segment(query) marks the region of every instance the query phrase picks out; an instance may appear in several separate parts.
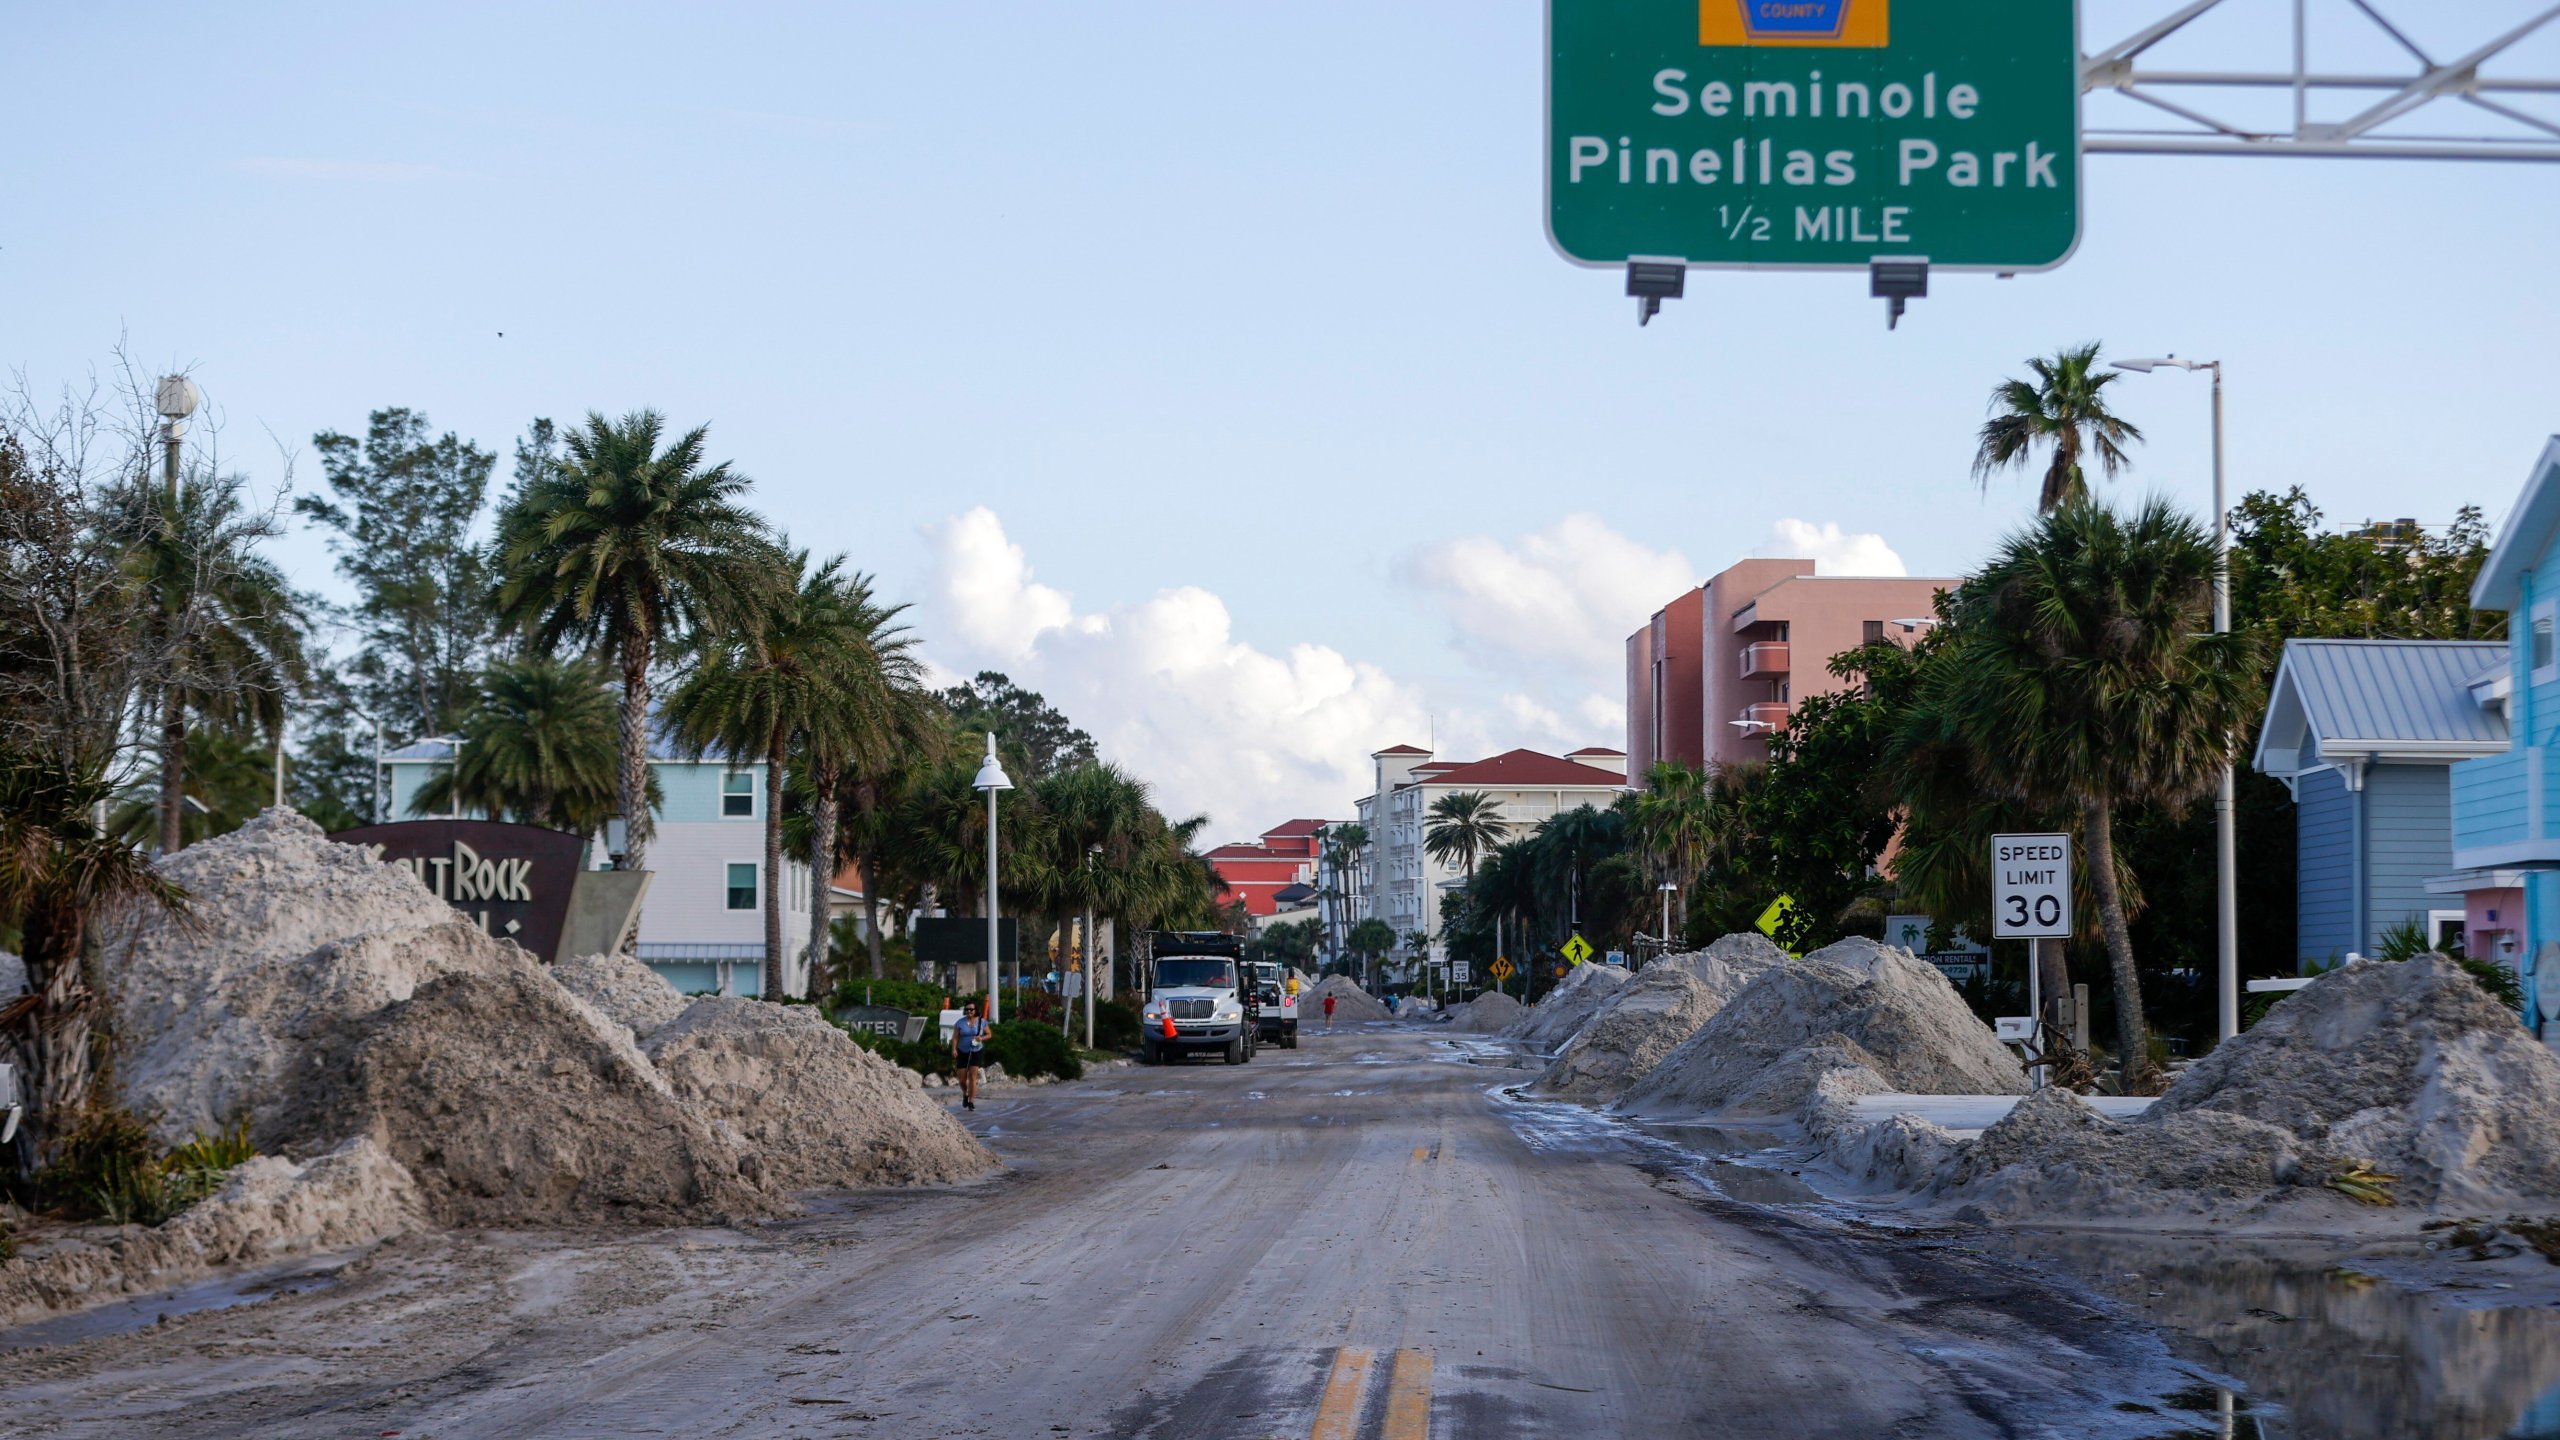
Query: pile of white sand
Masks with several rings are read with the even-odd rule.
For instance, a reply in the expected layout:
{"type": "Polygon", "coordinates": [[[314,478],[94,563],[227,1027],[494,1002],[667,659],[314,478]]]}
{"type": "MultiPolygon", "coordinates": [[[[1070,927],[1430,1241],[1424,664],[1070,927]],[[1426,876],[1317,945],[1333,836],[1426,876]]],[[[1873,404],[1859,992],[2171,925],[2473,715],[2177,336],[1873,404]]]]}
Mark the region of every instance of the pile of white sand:
{"type": "Polygon", "coordinates": [[[995,1162],[950,1114],[811,1012],[772,1022],[728,1019],[719,1000],[698,1024],[670,986],[634,961],[586,959],[564,968],[582,998],[518,947],[488,937],[426,891],[407,869],[375,863],[292,812],[269,811],[238,831],[179,852],[164,869],[191,894],[186,921],[142,918],[108,940],[124,1041],[118,1072],[126,1100],[171,1143],[245,1119],[261,1149],[308,1156],[360,1135],[409,1169],[430,1218],[452,1223],[519,1224],[744,1216],[789,1210],[788,1190],[820,1185],[940,1182],[990,1170],[995,1162]],[[771,1098],[761,1115],[745,1092],[760,1084],[771,1098]]]}
{"type": "Polygon", "coordinates": [[[2119,1123],[2100,1116],[2066,1092],[2041,1091],[1941,1166],[1932,1194],[1991,1213],[2131,1216],[2308,1203],[2349,1206],[2327,1183],[2358,1164],[2399,1178],[2388,1187],[2399,1204],[2443,1213],[2488,1214],[2560,1201],[2560,1061],[2456,964],[2430,955],[2401,963],[2367,962],[2327,975],[2275,1005],[2259,1023],[2187,1069],[2145,1115],[2119,1123]]]}
{"type": "Polygon", "coordinates": [[[1506,1030],[1525,1013],[1525,1007],[1502,991],[1486,991],[1467,1004],[1451,1008],[1451,1023],[1454,1029],[1471,1033],[1497,1034],[1506,1030]]]}
{"type": "Polygon", "coordinates": [[[1556,986],[1531,1005],[1509,1033],[1539,1051],[1551,1051],[1565,1044],[1593,1017],[1612,991],[1629,979],[1627,970],[1594,962],[1572,967],[1556,986]]]}
{"type": "Polygon", "coordinates": [[[618,953],[575,957],[556,962],[549,970],[552,978],[610,1020],[632,1031],[636,1040],[643,1042],[684,1013],[688,1001],[667,980],[635,957],[618,953]]]}
{"type": "Polygon", "coordinates": [[[1370,995],[1349,976],[1331,975],[1301,993],[1300,1006],[1302,1024],[1312,1021],[1320,1025],[1324,1020],[1323,1001],[1328,994],[1336,999],[1336,1007],[1333,1018],[1336,1023],[1355,1023],[1390,1020],[1394,1018],[1382,1003],[1370,995]]]}
{"type": "Polygon", "coordinates": [[[1723,936],[1705,949],[1662,957],[1607,994],[1591,1017],[1558,1054],[1555,1064],[1534,1088],[1543,1095],[1589,1103],[1613,1102],[1707,1022],[1727,1001],[1765,971],[1788,962],[1785,952],[1764,936],[1752,933],[1723,936]]]}
{"type": "Polygon", "coordinates": [[[1792,1117],[1814,1098],[1824,1076],[1842,1068],[1867,1071],[1858,1088],[1926,1094],[2020,1094],[2027,1086],[2017,1060],[1972,1013],[1940,971],[1898,949],[1853,936],[1797,961],[1766,967],[1626,1093],[1622,1107],[1633,1113],[1665,1116],[1710,1113],[1792,1117]]]}
{"type": "Polygon", "coordinates": [[[0,1272],[0,1326],[52,1311],[189,1281],[225,1265],[266,1262],[299,1251],[348,1249],[422,1226],[425,1207],[409,1171],[374,1143],[359,1138],[300,1165],[277,1156],[258,1156],[234,1169],[217,1192],[156,1229],[131,1228],[112,1245],[52,1244],[37,1240],[0,1272]]]}
{"type": "Polygon", "coordinates": [[[987,1154],[942,1107],[922,1095],[911,1073],[863,1049],[809,1006],[786,1006],[732,997],[698,999],[647,1039],[647,1054],[676,1095],[744,1143],[762,1187],[776,1191],[947,1182],[972,1178],[990,1168],[987,1154]]]}

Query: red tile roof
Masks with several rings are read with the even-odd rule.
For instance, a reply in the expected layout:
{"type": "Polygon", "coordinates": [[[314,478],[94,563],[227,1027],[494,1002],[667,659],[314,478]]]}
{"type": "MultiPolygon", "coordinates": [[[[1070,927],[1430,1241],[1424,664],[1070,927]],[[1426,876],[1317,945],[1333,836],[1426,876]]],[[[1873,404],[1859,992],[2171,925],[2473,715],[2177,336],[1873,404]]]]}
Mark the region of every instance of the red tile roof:
{"type": "Polygon", "coordinates": [[[1333,822],[1317,819],[1294,819],[1263,833],[1267,837],[1280,837],[1313,835],[1333,822]]]}
{"type": "Polygon", "coordinates": [[[1615,757],[1623,757],[1626,752],[1606,747],[1595,746],[1583,748],[1568,752],[1568,758],[1587,755],[1615,757]]]}
{"type": "Polygon", "coordinates": [[[1429,783],[1437,787],[1478,786],[1489,788],[1533,788],[1563,786],[1606,786],[1623,788],[1625,782],[1613,773],[1594,766],[1526,749],[1516,749],[1433,776],[1429,783]]]}

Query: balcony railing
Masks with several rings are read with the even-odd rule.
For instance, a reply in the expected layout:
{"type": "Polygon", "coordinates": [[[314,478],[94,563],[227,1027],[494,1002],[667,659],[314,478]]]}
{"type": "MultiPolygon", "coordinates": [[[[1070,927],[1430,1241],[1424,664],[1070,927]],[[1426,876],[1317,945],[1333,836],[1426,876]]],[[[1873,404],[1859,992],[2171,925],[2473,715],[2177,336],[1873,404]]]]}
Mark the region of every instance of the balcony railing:
{"type": "Polygon", "coordinates": [[[1790,645],[1783,641],[1766,641],[1747,645],[1740,651],[1740,672],[1742,677],[1747,678],[1788,673],[1790,668],[1790,645]]]}
{"type": "Polygon", "coordinates": [[[1754,703],[1744,707],[1737,718],[1749,733],[1765,734],[1786,726],[1791,708],[1786,702],[1773,702],[1754,703]]]}

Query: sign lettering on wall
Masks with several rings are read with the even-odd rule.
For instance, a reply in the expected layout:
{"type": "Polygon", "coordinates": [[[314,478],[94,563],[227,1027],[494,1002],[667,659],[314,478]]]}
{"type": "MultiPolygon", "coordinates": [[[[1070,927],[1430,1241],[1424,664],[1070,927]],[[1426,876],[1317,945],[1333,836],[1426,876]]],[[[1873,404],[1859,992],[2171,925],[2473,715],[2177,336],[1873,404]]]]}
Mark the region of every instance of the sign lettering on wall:
{"type": "Polygon", "coordinates": [[[493,937],[512,940],[546,962],[555,958],[587,843],[581,836],[540,827],[488,821],[447,819],[404,822],[335,832],[330,839],[363,848],[377,860],[407,868],[431,893],[449,903],[493,937]]]}

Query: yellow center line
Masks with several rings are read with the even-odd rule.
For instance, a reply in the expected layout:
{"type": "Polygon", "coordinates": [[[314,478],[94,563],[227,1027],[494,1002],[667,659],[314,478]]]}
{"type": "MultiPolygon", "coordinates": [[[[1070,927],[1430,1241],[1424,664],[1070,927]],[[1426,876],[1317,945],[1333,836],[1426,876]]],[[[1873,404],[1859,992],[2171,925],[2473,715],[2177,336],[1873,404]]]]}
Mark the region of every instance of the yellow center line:
{"type": "Polygon", "coordinates": [[[1355,1440],[1365,1379],[1373,1357],[1369,1350],[1344,1347],[1339,1350],[1325,1387],[1313,1425],[1311,1440],[1355,1440]]]}
{"type": "Polygon", "coordinates": [[[1380,1440],[1428,1440],[1432,1387],[1432,1354],[1429,1350],[1406,1348],[1396,1352],[1389,1382],[1387,1407],[1380,1440]]]}

